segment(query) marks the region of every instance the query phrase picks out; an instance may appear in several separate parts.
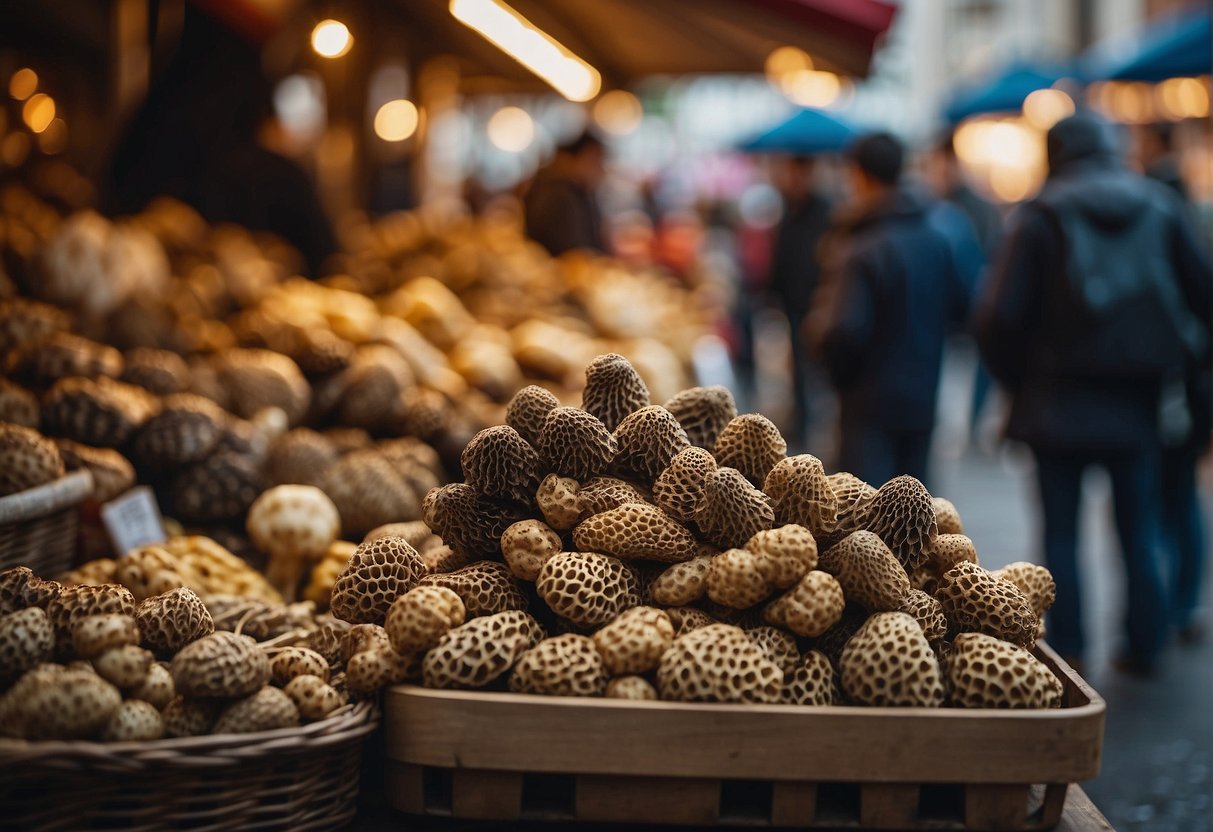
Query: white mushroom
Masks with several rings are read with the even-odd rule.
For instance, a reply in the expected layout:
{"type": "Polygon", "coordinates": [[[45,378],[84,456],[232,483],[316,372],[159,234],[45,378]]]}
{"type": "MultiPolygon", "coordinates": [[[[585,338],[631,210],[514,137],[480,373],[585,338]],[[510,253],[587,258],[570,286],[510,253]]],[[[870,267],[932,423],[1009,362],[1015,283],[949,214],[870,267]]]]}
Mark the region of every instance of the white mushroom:
{"type": "Polygon", "coordinates": [[[265,491],[252,505],[247,516],[247,530],[254,544],[269,555],[267,577],[288,601],[294,601],[306,566],[321,559],[340,531],[341,521],[337,508],[325,493],[312,485],[281,485],[265,491]]]}

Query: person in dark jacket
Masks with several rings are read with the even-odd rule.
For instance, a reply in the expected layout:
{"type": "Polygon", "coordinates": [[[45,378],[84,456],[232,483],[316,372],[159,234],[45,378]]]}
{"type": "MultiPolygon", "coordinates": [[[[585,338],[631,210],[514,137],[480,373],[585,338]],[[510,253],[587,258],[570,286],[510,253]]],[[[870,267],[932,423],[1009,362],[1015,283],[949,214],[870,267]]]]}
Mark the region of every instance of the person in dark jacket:
{"type": "Polygon", "coordinates": [[[810,337],[840,396],[840,467],[877,486],[902,473],[925,481],[944,341],[951,327],[966,316],[973,289],[956,264],[954,245],[932,214],[938,205],[917,190],[901,184],[903,149],[898,139],[884,132],[859,138],[848,152],[850,170],[858,203],[842,217],[824,249],[825,273],[809,322],[810,337]]]}
{"type": "Polygon", "coordinates": [[[605,251],[600,210],[597,199],[597,190],[605,174],[605,147],[599,139],[587,131],[572,141],[558,147],[554,158],[536,173],[524,196],[524,216],[527,235],[542,245],[554,256],[576,249],[605,251]]]}
{"type": "Polygon", "coordinates": [[[1127,598],[1126,643],[1116,665],[1129,673],[1153,674],[1168,635],[1169,619],[1159,547],[1159,457],[1162,404],[1191,367],[1209,365],[1208,333],[1213,277],[1178,201],[1163,187],[1127,170],[1119,159],[1110,125],[1082,112],[1057,123],[1047,134],[1049,177],[1039,196],[1019,209],[980,302],[976,323],[979,345],[988,366],[1013,397],[1006,436],[1026,443],[1034,452],[1044,523],[1044,555],[1058,587],[1050,617],[1049,640],[1062,654],[1081,660],[1085,646],[1077,557],[1078,518],[1083,471],[1094,464],[1106,468],[1112,481],[1115,519],[1126,571],[1127,598]]]}
{"type": "Polygon", "coordinates": [[[814,186],[815,158],[800,155],[786,160],[781,171],[780,186],[784,204],[784,212],[776,232],[769,275],[768,290],[788,319],[792,349],[792,427],[786,436],[793,445],[802,446],[805,440],[810,408],[809,378],[812,369],[800,334],[819,280],[818,246],[829,227],[832,207],[831,201],[814,186]]]}

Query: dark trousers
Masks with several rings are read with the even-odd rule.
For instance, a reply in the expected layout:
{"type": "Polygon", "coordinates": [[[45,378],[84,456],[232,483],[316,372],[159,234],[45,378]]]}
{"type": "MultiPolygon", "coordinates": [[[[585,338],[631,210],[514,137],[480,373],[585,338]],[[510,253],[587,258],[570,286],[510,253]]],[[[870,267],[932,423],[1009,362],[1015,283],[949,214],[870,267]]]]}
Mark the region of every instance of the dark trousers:
{"type": "Polygon", "coordinates": [[[1127,591],[1126,630],[1128,656],[1144,668],[1153,665],[1164,645],[1169,627],[1160,548],[1159,489],[1159,456],[1157,451],[1134,450],[1083,452],[1034,449],[1044,524],[1045,561],[1057,584],[1057,598],[1049,614],[1048,640],[1061,655],[1081,657],[1085,646],[1082,621],[1083,609],[1077,560],[1079,511],[1083,473],[1089,465],[1103,466],[1111,478],[1115,519],[1124,565],[1127,591]]]}
{"type": "Polygon", "coordinates": [[[910,474],[926,484],[931,431],[891,431],[878,427],[844,421],[841,430],[838,469],[848,471],[876,488],[898,475],[910,474]]]}
{"type": "Polygon", "coordinates": [[[1175,625],[1181,630],[1193,625],[1193,615],[1198,606],[1204,571],[1205,539],[1196,475],[1199,454],[1193,447],[1186,445],[1164,450],[1162,457],[1162,521],[1163,537],[1169,560],[1170,596],[1175,625]]]}
{"type": "Polygon", "coordinates": [[[811,370],[807,348],[801,335],[803,328],[805,313],[788,309],[787,316],[789,321],[792,367],[792,410],[790,434],[787,438],[797,447],[803,446],[806,438],[810,412],[809,378],[811,370]]]}

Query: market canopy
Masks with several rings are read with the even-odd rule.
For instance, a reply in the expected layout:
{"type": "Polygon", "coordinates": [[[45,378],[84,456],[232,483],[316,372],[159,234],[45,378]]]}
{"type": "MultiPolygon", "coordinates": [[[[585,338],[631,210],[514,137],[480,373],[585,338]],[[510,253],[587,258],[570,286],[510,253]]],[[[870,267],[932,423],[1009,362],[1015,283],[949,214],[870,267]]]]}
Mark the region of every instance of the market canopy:
{"type": "Polygon", "coordinates": [[[945,117],[949,123],[955,124],[969,117],[987,113],[1012,112],[1020,110],[1026,98],[1034,91],[1051,87],[1065,75],[1061,68],[1021,64],[1017,64],[987,80],[957,93],[945,108],[945,117]]]}
{"type": "Polygon", "coordinates": [[[1208,7],[1194,7],[1166,17],[1144,29],[1130,40],[1116,39],[1097,45],[1083,57],[1083,73],[1087,80],[1113,80],[1158,82],[1174,77],[1202,75],[1213,72],[1213,21],[1208,7]]]}
{"type": "Polygon", "coordinates": [[[770,152],[808,155],[841,151],[860,133],[859,129],[841,117],[820,109],[806,108],[800,110],[783,122],[741,145],[740,149],[752,152],[770,152]]]}
{"type": "MultiPolygon", "coordinates": [[[[881,0],[603,0],[508,0],[509,6],[595,68],[603,77],[604,87],[626,86],[653,75],[762,72],[767,57],[778,46],[792,45],[811,54],[817,68],[854,76],[866,76],[877,41],[890,25],[898,7],[881,0]]],[[[406,50],[417,59],[444,54],[459,55],[465,77],[501,80],[533,87],[538,79],[479,34],[452,17],[449,0],[397,0],[390,8],[411,22],[406,50]]]]}

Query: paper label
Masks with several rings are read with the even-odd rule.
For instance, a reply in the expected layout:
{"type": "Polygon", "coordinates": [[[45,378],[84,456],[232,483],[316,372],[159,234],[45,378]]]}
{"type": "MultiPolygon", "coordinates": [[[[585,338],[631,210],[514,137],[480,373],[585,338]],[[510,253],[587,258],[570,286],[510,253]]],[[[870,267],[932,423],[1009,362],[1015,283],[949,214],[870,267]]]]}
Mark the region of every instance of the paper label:
{"type": "Polygon", "coordinates": [[[152,490],[147,486],[138,486],[102,506],[100,514],[115,551],[121,555],[141,546],[165,542],[167,538],[158,506],[152,490]]]}

